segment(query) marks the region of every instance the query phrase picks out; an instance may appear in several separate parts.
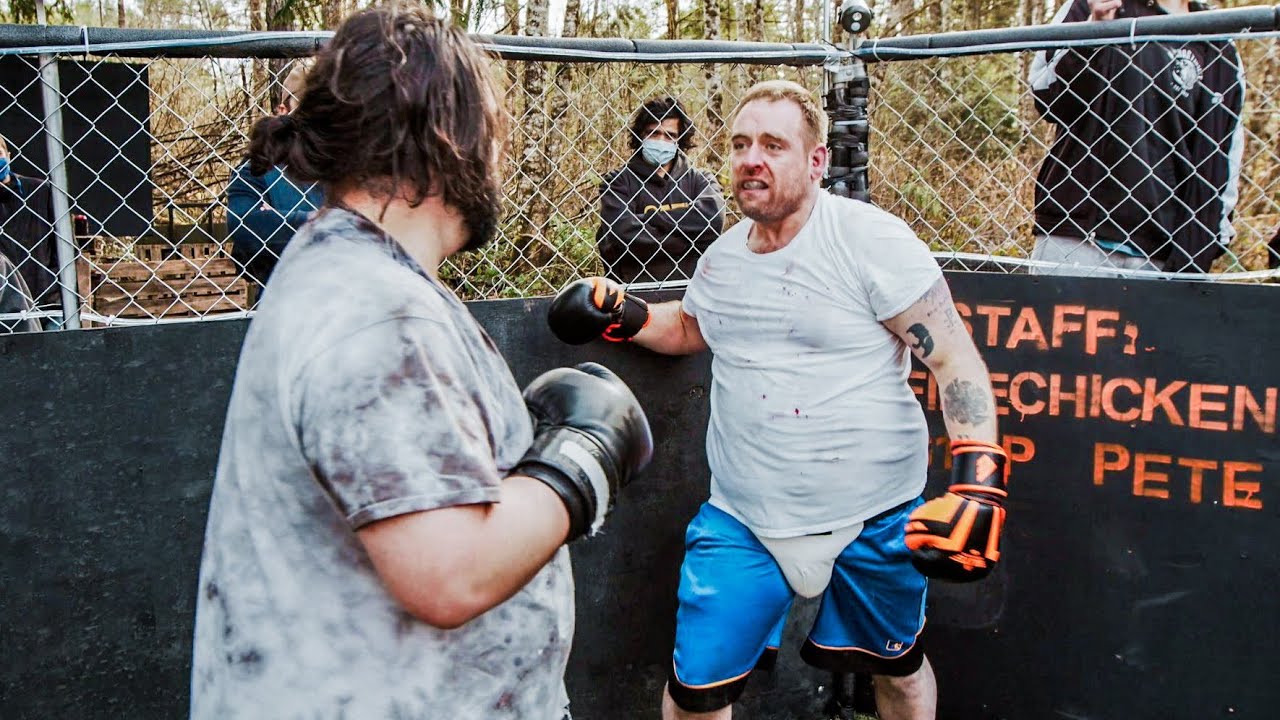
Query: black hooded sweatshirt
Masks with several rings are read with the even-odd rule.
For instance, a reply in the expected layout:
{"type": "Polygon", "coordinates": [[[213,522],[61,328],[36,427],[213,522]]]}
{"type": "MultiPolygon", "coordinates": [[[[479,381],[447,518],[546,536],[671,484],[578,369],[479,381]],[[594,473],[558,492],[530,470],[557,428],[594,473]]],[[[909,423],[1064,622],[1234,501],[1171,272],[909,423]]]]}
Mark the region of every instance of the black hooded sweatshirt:
{"type": "Polygon", "coordinates": [[[608,173],[602,180],[600,204],[601,222],[596,234],[597,247],[605,266],[605,276],[623,283],[683,280],[691,278],[699,257],[721,233],[724,217],[724,200],[720,186],[712,176],[689,166],[683,153],[677,155],[669,172],[663,177],[637,152],[625,167],[608,173]]]}
{"type": "MultiPolygon", "coordinates": [[[[1210,42],[1118,44],[1038,52],[1029,75],[1037,107],[1045,119],[1057,125],[1057,137],[1038,175],[1035,192],[1036,233],[1128,243],[1139,248],[1167,271],[1207,271],[1232,239],[1231,217],[1238,195],[1238,180],[1243,143],[1242,114],[1244,87],[1240,58],[1231,42],[1210,42]]],[[[1154,0],[1124,0],[1118,19],[1165,14],[1154,0]]],[[[1072,0],[1061,9],[1054,22],[1080,22],[1089,19],[1088,0],[1072,0]]],[[[1208,9],[1203,4],[1191,2],[1192,13],[1208,9]]]]}

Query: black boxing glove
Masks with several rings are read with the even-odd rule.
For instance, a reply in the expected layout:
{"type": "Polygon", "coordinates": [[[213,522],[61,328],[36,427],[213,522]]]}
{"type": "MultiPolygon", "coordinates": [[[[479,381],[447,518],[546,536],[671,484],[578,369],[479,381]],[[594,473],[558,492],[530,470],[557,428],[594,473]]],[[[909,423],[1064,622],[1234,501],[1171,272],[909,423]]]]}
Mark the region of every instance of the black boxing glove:
{"type": "Polygon", "coordinates": [[[570,529],[567,541],[598,532],[613,506],[616,493],[649,463],[653,448],[651,433],[644,411],[625,383],[607,368],[595,363],[582,363],[573,368],[560,368],[546,372],[529,384],[523,394],[535,426],[533,444],[511,473],[536,478],[551,487],[561,498],[569,512],[570,529]]]}
{"type": "Polygon", "coordinates": [[[954,441],[952,447],[951,484],[946,494],[925,503],[911,513],[906,528],[906,543],[912,554],[913,565],[923,574],[929,577],[959,582],[977,581],[990,573],[1000,556],[999,543],[1005,516],[1004,502],[1007,496],[1007,455],[1001,447],[980,441],[954,441]]]}
{"type": "Polygon", "coordinates": [[[562,342],[575,345],[584,344],[599,337],[609,341],[617,342],[629,340],[648,324],[649,314],[647,303],[640,298],[626,294],[621,285],[602,277],[590,277],[570,283],[559,292],[550,307],[547,320],[551,330],[562,342]]]}

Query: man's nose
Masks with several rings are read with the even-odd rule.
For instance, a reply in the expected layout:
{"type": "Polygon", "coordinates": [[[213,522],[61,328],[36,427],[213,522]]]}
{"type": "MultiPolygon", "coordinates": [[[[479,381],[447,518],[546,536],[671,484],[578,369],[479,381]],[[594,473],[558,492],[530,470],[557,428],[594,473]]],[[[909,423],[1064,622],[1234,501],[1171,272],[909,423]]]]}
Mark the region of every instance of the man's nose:
{"type": "Polygon", "coordinates": [[[760,150],[758,145],[752,144],[739,154],[739,162],[745,168],[757,169],[762,165],[763,158],[763,154],[760,150]]]}

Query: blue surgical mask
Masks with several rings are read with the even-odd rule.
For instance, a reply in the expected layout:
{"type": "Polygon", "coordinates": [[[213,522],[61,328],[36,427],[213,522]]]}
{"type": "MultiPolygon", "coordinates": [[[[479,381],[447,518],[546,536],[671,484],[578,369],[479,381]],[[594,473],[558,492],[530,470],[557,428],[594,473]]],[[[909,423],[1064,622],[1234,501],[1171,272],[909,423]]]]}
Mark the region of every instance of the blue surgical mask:
{"type": "Polygon", "coordinates": [[[10,174],[9,161],[7,157],[0,157],[0,182],[3,182],[7,180],[10,174]]]}
{"type": "Polygon", "coordinates": [[[678,146],[674,143],[658,140],[647,139],[641,143],[641,153],[646,162],[656,167],[660,167],[670,162],[677,156],[678,146]]]}

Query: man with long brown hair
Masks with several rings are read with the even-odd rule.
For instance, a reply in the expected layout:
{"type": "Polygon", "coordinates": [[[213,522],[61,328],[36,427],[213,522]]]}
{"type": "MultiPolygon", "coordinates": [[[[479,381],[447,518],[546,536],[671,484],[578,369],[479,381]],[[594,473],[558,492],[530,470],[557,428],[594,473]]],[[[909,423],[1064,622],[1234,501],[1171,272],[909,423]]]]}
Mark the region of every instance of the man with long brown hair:
{"type": "Polygon", "coordinates": [[[597,364],[550,370],[520,392],[494,343],[437,275],[445,257],[483,244],[496,230],[502,117],[483,53],[460,31],[415,5],[366,10],[345,20],[308,75],[302,100],[292,113],[265,119],[253,130],[249,161],[256,171],[281,164],[299,181],[322,184],[328,204],[300,230],[283,255],[245,340],[230,401],[209,515],[197,602],[190,714],[196,718],[505,718],[561,720],[568,710],[562,678],[574,630],[573,585],[565,542],[600,530],[617,489],[646,464],[653,447],[645,414],[622,380],[597,364]]]}

